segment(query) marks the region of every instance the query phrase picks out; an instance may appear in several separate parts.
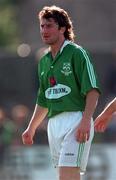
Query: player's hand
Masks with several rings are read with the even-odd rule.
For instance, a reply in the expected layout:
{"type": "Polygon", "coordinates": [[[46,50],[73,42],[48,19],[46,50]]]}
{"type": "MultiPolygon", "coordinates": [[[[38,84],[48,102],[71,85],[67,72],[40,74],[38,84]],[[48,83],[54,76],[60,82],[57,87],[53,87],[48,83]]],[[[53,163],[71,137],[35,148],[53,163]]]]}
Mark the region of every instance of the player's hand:
{"type": "Polygon", "coordinates": [[[96,132],[104,132],[106,128],[104,122],[104,120],[103,120],[99,117],[95,119],[94,126],[96,132]]]}
{"type": "Polygon", "coordinates": [[[32,145],[33,143],[33,141],[34,133],[36,133],[27,128],[24,132],[23,131],[22,138],[23,144],[28,145],[32,145]]]}
{"type": "Polygon", "coordinates": [[[110,122],[111,118],[110,116],[105,116],[102,114],[101,114],[95,119],[94,123],[94,127],[96,132],[104,132],[105,131],[107,127],[110,122]]]}
{"type": "Polygon", "coordinates": [[[90,134],[91,123],[90,122],[92,121],[88,120],[84,120],[82,119],[77,128],[76,137],[77,141],[81,143],[85,142],[89,140],[90,134]]]}

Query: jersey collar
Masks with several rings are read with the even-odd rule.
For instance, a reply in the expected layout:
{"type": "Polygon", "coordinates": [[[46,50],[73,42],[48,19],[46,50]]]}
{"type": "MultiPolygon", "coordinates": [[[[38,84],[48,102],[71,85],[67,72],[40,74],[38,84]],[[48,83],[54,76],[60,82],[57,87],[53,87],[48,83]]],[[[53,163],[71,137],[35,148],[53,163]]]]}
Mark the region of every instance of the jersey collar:
{"type": "MultiPolygon", "coordinates": [[[[55,58],[56,60],[56,57],[57,57],[61,54],[63,50],[67,45],[71,43],[71,41],[67,40],[65,40],[59,51],[56,56],[55,58]]],[[[52,56],[50,54],[51,52],[49,47],[48,55],[52,56]]]]}
{"type": "Polygon", "coordinates": [[[61,48],[60,49],[60,54],[61,54],[65,46],[66,46],[71,43],[70,42],[69,40],[65,40],[61,48]]]}

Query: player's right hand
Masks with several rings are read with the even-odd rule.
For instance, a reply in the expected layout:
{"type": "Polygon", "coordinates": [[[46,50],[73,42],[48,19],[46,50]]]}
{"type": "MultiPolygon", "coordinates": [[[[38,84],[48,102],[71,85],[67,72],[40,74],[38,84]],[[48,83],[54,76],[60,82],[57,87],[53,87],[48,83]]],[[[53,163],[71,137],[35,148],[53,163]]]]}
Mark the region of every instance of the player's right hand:
{"type": "Polygon", "coordinates": [[[24,132],[23,131],[22,138],[23,144],[28,145],[32,145],[33,144],[33,140],[34,134],[31,130],[27,128],[24,132]]]}

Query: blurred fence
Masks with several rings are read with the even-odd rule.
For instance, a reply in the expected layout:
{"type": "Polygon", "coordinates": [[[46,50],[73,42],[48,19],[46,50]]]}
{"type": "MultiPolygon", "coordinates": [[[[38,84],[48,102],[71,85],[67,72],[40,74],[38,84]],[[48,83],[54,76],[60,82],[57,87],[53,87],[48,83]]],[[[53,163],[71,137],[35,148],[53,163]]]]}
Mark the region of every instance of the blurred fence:
{"type": "Polygon", "coordinates": [[[4,160],[0,170],[0,180],[41,180],[54,180],[55,178],[55,174],[54,170],[52,166],[49,150],[48,146],[38,146],[27,148],[20,146],[15,147],[11,146],[13,147],[9,147],[5,152],[4,160]]]}
{"type": "MultiPolygon", "coordinates": [[[[11,147],[6,150],[4,160],[2,166],[1,164],[0,173],[0,180],[56,180],[56,172],[52,165],[49,149],[48,145],[41,145],[37,146],[29,147],[20,146],[15,147],[11,147]]],[[[91,151],[87,168],[87,173],[81,178],[84,180],[115,180],[116,178],[116,169],[115,165],[116,159],[115,153],[116,145],[98,144],[93,144],[92,147],[91,151]]]]}

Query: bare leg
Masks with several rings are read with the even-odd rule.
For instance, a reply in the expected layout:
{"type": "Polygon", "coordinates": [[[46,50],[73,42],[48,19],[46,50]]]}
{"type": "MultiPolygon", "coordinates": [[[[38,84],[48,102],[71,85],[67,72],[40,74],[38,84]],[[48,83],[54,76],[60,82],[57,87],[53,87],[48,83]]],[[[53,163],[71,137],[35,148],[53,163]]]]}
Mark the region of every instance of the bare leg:
{"type": "Polygon", "coordinates": [[[59,180],[80,180],[80,168],[74,167],[59,167],[59,180]]]}

